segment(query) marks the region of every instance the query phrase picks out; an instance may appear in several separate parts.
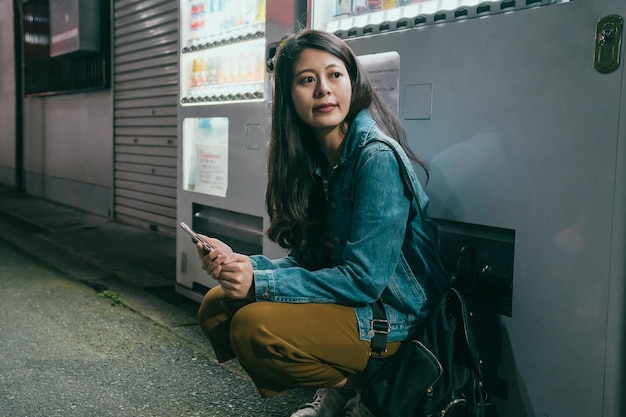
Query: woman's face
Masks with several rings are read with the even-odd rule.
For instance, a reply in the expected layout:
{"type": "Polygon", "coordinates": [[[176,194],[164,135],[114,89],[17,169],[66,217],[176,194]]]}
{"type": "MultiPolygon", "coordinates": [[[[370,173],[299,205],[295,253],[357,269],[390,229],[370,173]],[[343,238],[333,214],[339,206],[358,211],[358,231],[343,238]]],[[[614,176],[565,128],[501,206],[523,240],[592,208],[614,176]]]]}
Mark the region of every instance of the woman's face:
{"type": "Polygon", "coordinates": [[[302,51],[294,66],[294,77],[291,92],[296,114],[306,124],[319,131],[327,133],[339,127],[343,122],[349,111],[351,99],[351,81],[345,65],[343,61],[330,53],[311,48],[307,48],[302,51]]]}

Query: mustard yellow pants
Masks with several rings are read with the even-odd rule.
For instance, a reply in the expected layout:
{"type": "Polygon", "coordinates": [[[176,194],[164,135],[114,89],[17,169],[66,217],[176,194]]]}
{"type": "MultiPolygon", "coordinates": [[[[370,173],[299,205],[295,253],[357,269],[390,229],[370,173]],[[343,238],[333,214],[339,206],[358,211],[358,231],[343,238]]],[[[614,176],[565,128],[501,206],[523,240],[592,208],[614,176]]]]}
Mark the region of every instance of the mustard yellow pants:
{"type": "MultiPolygon", "coordinates": [[[[209,340],[220,363],[237,357],[242,366],[251,377],[262,397],[270,397],[290,388],[309,388],[332,387],[349,377],[357,377],[366,368],[371,342],[360,340],[354,308],[332,304],[298,304],[234,300],[227,297],[218,285],[211,289],[205,296],[198,312],[198,319],[203,332],[209,340]]],[[[387,344],[389,354],[395,353],[401,343],[397,342],[387,344]]]]}

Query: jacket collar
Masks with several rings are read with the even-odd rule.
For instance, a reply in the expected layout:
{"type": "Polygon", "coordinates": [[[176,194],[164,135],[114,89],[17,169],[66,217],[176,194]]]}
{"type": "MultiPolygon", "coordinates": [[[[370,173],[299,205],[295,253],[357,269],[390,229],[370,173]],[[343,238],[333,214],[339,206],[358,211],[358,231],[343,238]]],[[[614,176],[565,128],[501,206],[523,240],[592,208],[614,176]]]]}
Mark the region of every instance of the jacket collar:
{"type": "Polygon", "coordinates": [[[345,137],[343,151],[339,163],[348,166],[353,166],[356,162],[355,157],[365,145],[371,137],[372,130],[377,129],[375,121],[367,109],[362,109],[356,116],[352,122],[345,137]]]}

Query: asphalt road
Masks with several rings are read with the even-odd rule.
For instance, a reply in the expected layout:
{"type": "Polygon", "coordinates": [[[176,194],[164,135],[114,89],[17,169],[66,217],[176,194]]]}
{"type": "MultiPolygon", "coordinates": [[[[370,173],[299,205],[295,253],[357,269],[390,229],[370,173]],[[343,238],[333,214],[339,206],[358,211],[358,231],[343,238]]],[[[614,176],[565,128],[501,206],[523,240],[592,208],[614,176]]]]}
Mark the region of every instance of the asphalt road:
{"type": "MultiPolygon", "coordinates": [[[[261,399],[250,380],[235,365],[225,366],[216,363],[209,347],[203,349],[137,310],[124,305],[124,300],[112,291],[107,298],[96,289],[17,249],[0,239],[0,416],[12,417],[97,416],[162,416],[166,417],[203,416],[289,416],[301,400],[304,393],[294,390],[268,400],[261,399]]],[[[151,300],[157,298],[146,297],[143,304],[149,312],[151,300]]],[[[187,331],[200,331],[192,327],[187,331]]]]}

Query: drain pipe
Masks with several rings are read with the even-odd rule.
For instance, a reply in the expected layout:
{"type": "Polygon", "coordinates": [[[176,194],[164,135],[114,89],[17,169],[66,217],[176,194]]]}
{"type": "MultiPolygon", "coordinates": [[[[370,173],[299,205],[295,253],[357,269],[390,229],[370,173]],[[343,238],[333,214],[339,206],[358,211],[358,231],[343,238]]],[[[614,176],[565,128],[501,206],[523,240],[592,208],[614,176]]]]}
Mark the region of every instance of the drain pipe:
{"type": "Polygon", "coordinates": [[[24,83],[23,60],[23,40],[24,42],[23,25],[22,0],[13,0],[14,30],[14,46],[15,80],[15,190],[22,193],[25,192],[24,175],[24,134],[23,125],[24,113],[23,109],[24,101],[24,83]]]}

